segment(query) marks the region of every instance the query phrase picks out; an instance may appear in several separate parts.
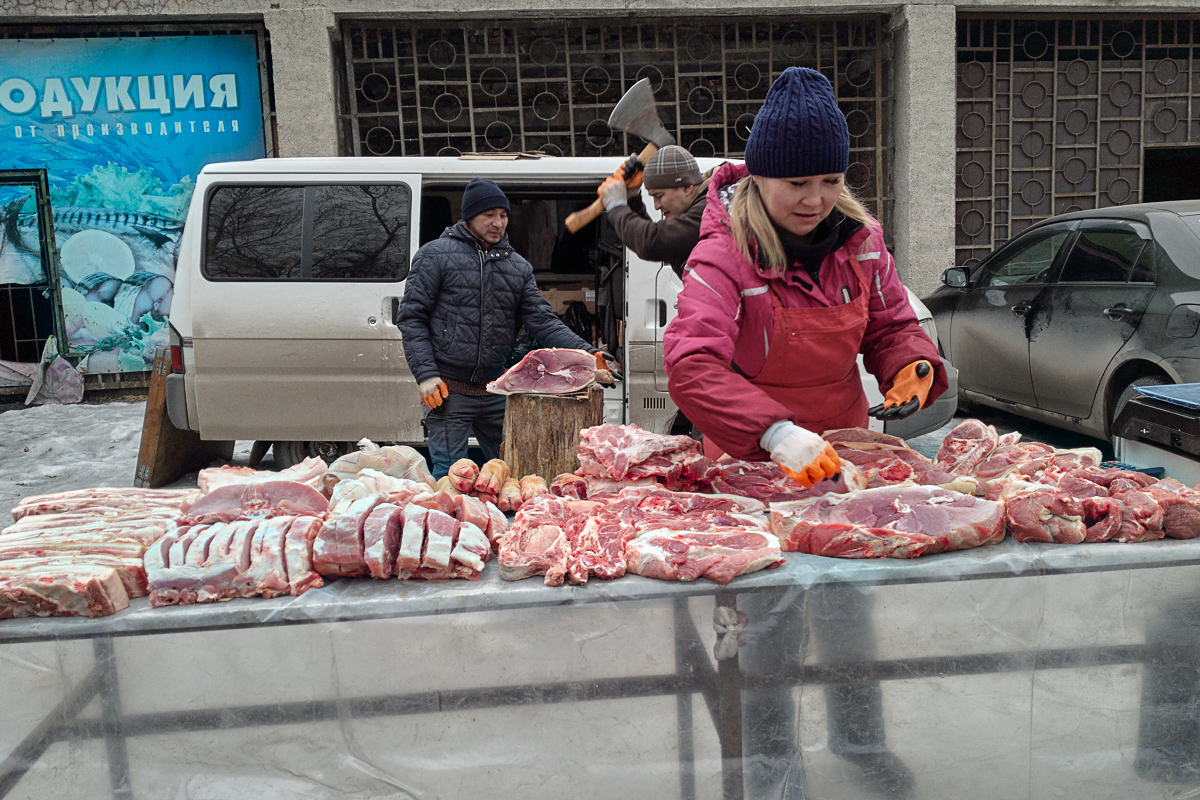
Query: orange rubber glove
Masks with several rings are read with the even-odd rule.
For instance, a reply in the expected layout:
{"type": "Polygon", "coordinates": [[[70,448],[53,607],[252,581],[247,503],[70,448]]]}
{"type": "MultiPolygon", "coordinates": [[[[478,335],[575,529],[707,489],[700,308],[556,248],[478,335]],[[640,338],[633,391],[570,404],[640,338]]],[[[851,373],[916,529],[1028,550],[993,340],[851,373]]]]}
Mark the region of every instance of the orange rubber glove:
{"type": "Polygon", "coordinates": [[[432,410],[440,406],[448,395],[448,388],[444,382],[440,377],[434,377],[420,383],[419,388],[422,403],[432,410]]]}
{"type": "Polygon", "coordinates": [[[906,366],[895,377],[892,387],[886,394],[884,403],[871,408],[868,413],[880,420],[902,419],[908,417],[924,406],[933,382],[934,371],[929,361],[920,360],[906,366]]]}
{"type": "Polygon", "coordinates": [[[611,176],[603,181],[597,191],[598,196],[602,196],[604,188],[614,182],[624,183],[629,193],[642,187],[644,166],[638,159],[637,154],[631,154],[629,158],[618,167],[611,176]]]}
{"type": "Polygon", "coordinates": [[[612,373],[614,378],[621,379],[620,363],[612,355],[606,352],[597,350],[594,354],[597,370],[607,370],[612,373]]]}
{"type": "Polygon", "coordinates": [[[773,426],[769,434],[770,441],[760,442],[765,448],[770,444],[770,457],[786,475],[806,489],[823,480],[834,479],[840,474],[840,459],[833,446],[814,433],[792,423],[786,423],[779,426],[773,426]]]}

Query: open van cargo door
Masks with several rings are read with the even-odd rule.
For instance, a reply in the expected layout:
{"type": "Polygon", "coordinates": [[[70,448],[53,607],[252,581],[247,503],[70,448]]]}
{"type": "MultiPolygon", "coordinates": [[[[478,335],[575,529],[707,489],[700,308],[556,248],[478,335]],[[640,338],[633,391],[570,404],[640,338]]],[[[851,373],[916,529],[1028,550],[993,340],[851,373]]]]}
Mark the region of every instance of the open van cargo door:
{"type": "Polygon", "coordinates": [[[264,182],[259,175],[225,176],[207,188],[201,270],[195,281],[193,334],[195,397],[203,439],[338,440],[418,441],[423,439],[416,390],[402,350],[394,313],[418,242],[420,175],[296,176],[290,184],[264,182]]]}

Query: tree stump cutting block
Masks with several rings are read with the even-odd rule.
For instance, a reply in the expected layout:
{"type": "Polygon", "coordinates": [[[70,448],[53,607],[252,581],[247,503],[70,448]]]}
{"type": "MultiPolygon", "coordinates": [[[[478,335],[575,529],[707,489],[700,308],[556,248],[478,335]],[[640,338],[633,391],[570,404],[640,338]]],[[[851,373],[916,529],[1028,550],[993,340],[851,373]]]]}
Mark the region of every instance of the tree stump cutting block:
{"type": "Polygon", "coordinates": [[[504,458],[515,478],[535,473],[549,481],[561,473],[574,472],[579,466],[577,454],[580,430],[603,424],[603,388],[593,384],[586,394],[565,397],[516,393],[507,397],[504,430],[504,458]]]}

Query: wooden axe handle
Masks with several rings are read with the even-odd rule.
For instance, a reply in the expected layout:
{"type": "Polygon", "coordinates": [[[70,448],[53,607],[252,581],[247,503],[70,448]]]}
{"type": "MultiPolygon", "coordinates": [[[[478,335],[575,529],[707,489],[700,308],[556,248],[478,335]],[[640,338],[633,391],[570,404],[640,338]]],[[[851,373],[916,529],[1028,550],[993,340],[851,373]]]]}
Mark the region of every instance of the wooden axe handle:
{"type": "MultiPolygon", "coordinates": [[[[565,219],[565,224],[570,233],[575,233],[601,215],[605,211],[602,199],[598,199],[586,208],[571,214],[565,219]]],[[[660,148],[656,145],[650,142],[638,156],[638,161],[644,166],[652,155],[660,148]]]]}

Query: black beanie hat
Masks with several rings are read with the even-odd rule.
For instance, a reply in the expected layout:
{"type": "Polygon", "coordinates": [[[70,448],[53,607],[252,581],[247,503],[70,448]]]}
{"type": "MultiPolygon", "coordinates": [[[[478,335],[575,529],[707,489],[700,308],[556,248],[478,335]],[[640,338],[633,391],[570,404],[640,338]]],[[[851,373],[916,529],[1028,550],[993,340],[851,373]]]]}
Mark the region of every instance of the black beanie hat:
{"type": "Polygon", "coordinates": [[[788,67],[773,83],[760,110],[754,119],[745,152],[745,164],[752,175],[776,178],[795,178],[846,172],[849,162],[849,136],[845,118],[836,103],[832,85],[824,75],[810,68],[788,67]]]}
{"type": "Polygon", "coordinates": [[[481,178],[474,178],[468,184],[463,194],[461,207],[463,220],[468,220],[482,213],[497,208],[501,208],[510,212],[510,205],[509,200],[497,184],[490,180],[481,178]]]}

